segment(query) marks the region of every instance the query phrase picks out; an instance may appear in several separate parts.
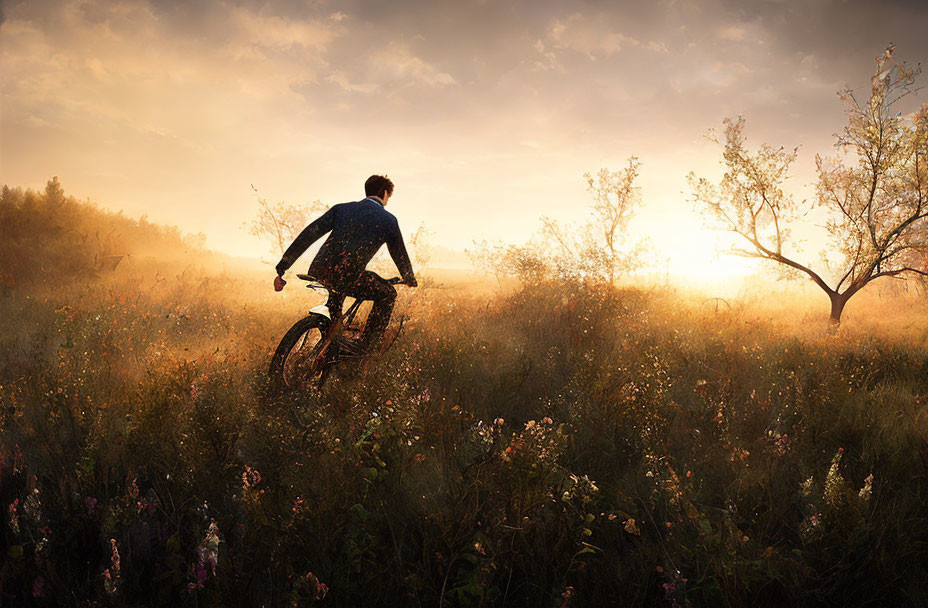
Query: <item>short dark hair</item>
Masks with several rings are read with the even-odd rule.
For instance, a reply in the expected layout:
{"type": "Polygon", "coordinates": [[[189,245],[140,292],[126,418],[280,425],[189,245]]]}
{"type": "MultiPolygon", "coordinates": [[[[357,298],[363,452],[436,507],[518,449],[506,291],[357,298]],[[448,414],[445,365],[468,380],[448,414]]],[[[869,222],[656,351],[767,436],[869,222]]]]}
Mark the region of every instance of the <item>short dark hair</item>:
{"type": "Polygon", "coordinates": [[[372,175],[365,181],[365,192],[366,196],[378,196],[382,198],[385,192],[389,192],[392,195],[394,188],[394,184],[388,177],[379,175],[372,175]]]}

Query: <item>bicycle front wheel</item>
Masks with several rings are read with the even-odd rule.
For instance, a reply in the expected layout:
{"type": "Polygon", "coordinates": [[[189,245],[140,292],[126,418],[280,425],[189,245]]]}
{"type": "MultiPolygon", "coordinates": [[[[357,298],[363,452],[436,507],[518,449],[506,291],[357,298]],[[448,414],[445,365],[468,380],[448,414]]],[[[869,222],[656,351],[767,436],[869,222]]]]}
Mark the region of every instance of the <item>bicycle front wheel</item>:
{"type": "Polygon", "coordinates": [[[311,314],[295,323],[283,337],[272,358],[269,373],[272,380],[288,388],[300,388],[314,385],[320,382],[326,367],[329,363],[328,356],[329,345],[324,346],[322,342],[329,325],[328,319],[321,315],[311,314]]]}

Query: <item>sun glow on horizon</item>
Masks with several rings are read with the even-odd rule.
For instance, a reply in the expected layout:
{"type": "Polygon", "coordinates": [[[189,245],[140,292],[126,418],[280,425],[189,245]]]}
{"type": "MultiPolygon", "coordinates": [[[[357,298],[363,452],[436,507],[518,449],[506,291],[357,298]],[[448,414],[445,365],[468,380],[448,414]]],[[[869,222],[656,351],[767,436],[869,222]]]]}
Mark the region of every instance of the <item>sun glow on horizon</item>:
{"type": "Polygon", "coordinates": [[[451,249],[456,262],[475,241],[524,243],[538,230],[541,215],[572,224],[587,220],[590,202],[582,175],[605,167],[617,171],[632,154],[642,159],[642,205],[627,242],[649,237],[655,245],[649,272],[710,282],[752,274],[758,261],[731,255],[725,236],[707,230],[686,200],[688,171],[711,178],[722,152],[702,136],[728,116],[746,115],[751,144],[802,145],[805,163],[817,152],[829,153],[845,118],[834,92],[843,83],[868,87],[872,58],[894,39],[901,54],[918,62],[928,50],[919,19],[900,13],[874,21],[866,7],[841,7],[841,14],[867,24],[866,35],[853,41],[812,35],[795,40],[796,30],[831,23],[827,12],[788,21],[759,9],[746,12],[714,3],[673,4],[645,10],[626,5],[535,4],[521,0],[427,5],[392,3],[387,11],[349,4],[334,12],[328,3],[240,2],[233,7],[213,0],[190,4],[136,0],[12,0],[0,12],[0,69],[7,77],[0,88],[0,183],[38,189],[57,174],[66,192],[109,209],[204,235],[210,248],[239,257],[268,260],[267,248],[240,228],[256,213],[251,183],[269,200],[339,203],[363,197],[362,182],[371,173],[387,173],[398,185],[391,207],[407,236],[423,224],[435,243],[451,249]]]}

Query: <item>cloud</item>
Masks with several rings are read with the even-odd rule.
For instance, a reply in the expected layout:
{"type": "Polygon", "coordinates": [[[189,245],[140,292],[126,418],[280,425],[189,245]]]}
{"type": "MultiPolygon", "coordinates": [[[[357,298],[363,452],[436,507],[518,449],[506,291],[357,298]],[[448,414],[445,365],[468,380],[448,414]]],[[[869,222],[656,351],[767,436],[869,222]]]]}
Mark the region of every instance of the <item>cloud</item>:
{"type": "Polygon", "coordinates": [[[42,128],[50,126],[50,123],[46,120],[42,118],[30,115],[25,118],[24,122],[31,127],[42,128]]]}
{"type": "Polygon", "coordinates": [[[347,74],[341,70],[335,70],[326,77],[326,81],[334,83],[341,87],[345,91],[351,93],[359,93],[367,95],[375,94],[380,90],[380,86],[375,83],[351,83],[347,74]]]}
{"type": "Polygon", "coordinates": [[[746,28],[737,26],[731,25],[726,27],[720,28],[718,35],[720,39],[739,42],[745,39],[746,28]]]}
{"type": "Polygon", "coordinates": [[[540,58],[532,62],[532,69],[536,71],[546,71],[551,70],[564,71],[563,65],[558,61],[556,52],[547,48],[541,39],[537,39],[533,45],[534,50],[540,55],[540,58]]]}
{"type": "Polygon", "coordinates": [[[392,41],[381,50],[374,52],[370,58],[373,63],[400,80],[417,82],[433,87],[444,87],[457,84],[453,76],[437,68],[414,54],[406,44],[396,41],[392,41]]]}
{"type": "Polygon", "coordinates": [[[229,15],[229,25],[233,28],[232,37],[238,45],[252,45],[280,50],[286,50],[294,47],[324,51],[335,38],[344,33],[344,28],[338,25],[345,17],[344,13],[335,12],[326,19],[290,19],[272,15],[267,15],[240,6],[232,9],[229,15]]]}
{"type": "Polygon", "coordinates": [[[593,60],[599,57],[612,55],[629,46],[637,46],[641,43],[635,38],[610,29],[607,22],[601,19],[591,18],[577,12],[564,19],[555,19],[548,32],[548,39],[556,49],[568,49],[585,55],[593,60]]]}
{"type": "Polygon", "coordinates": [[[670,52],[665,43],[659,41],[651,40],[644,45],[644,48],[652,52],[668,54],[670,52]]]}

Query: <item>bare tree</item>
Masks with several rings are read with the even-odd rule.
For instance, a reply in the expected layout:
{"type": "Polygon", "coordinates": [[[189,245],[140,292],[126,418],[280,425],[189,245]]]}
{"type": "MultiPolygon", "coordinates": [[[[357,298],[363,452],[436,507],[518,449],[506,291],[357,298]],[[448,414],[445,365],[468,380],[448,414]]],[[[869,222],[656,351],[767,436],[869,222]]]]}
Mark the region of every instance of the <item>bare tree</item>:
{"type": "Polygon", "coordinates": [[[745,147],[744,119],[725,120],[723,163],[727,171],[717,185],[689,174],[694,201],[702,205],[724,228],[741,236],[749,246],[734,253],[778,262],[782,267],[807,276],[827,294],[831,303],[830,321],[838,325],[847,301],[874,279],[907,275],[928,276],[925,253],[928,245],[928,103],[909,117],[895,111],[894,104],[915,91],[914,85],[920,70],[894,60],[892,45],[877,60],[869,100],[861,104],[849,88],[840,93],[849,123],[837,138],[837,146],[857,160],[849,165],[840,159],[815,157],[818,177],[815,200],[797,202],[782,188],[799,149],[785,150],[764,144],[754,152],[745,147]],[[826,227],[832,243],[832,249],[824,253],[826,276],[785,251],[791,244],[790,227],[818,205],[830,216],[826,227]]]}
{"type": "Polygon", "coordinates": [[[640,188],[634,185],[639,172],[640,162],[636,156],[630,156],[625,167],[622,171],[611,171],[605,168],[600,169],[595,178],[588,173],[584,176],[588,183],[588,189],[593,197],[593,211],[595,222],[603,239],[610,283],[614,283],[617,268],[623,263],[623,257],[620,252],[620,246],[623,242],[628,223],[640,203],[640,188]]]}
{"type": "Polygon", "coordinates": [[[476,249],[467,251],[476,266],[491,269],[498,279],[502,276],[516,277],[527,284],[552,278],[614,282],[620,274],[641,266],[643,260],[648,256],[650,244],[647,240],[638,242],[631,248],[627,246],[626,229],[640,203],[640,189],[634,184],[641,164],[635,156],[630,156],[625,169],[613,171],[603,168],[594,176],[588,173],[584,176],[593,199],[591,207],[592,217],[582,225],[563,225],[545,216],[541,217],[541,228],[525,245],[475,243],[476,249]]]}
{"type": "Polygon", "coordinates": [[[479,242],[474,241],[474,248],[466,251],[475,267],[492,273],[499,284],[502,278],[508,277],[518,279],[522,284],[533,285],[552,278],[555,272],[550,257],[539,243],[530,241],[524,245],[493,243],[484,240],[479,242]]]}
{"type": "Polygon", "coordinates": [[[549,254],[550,261],[558,270],[560,276],[599,277],[613,284],[618,275],[641,265],[644,254],[644,243],[639,243],[629,251],[626,235],[628,224],[641,203],[640,187],[635,186],[635,181],[639,173],[640,163],[637,157],[630,156],[624,169],[615,172],[603,167],[594,176],[589,173],[583,175],[592,196],[591,212],[592,218],[580,226],[565,226],[547,217],[542,217],[542,235],[555,246],[555,252],[549,254]]]}
{"type": "Polygon", "coordinates": [[[282,201],[271,203],[259,195],[257,189],[252,186],[258,205],[258,214],[252,221],[243,224],[243,228],[250,234],[267,242],[278,255],[282,255],[289,245],[309,222],[326,210],[326,206],[318,200],[308,204],[289,203],[282,201]]]}
{"type": "Polygon", "coordinates": [[[422,268],[427,266],[431,260],[432,250],[430,239],[433,233],[425,227],[423,222],[409,238],[409,247],[412,251],[415,264],[417,268],[422,268]]]}

